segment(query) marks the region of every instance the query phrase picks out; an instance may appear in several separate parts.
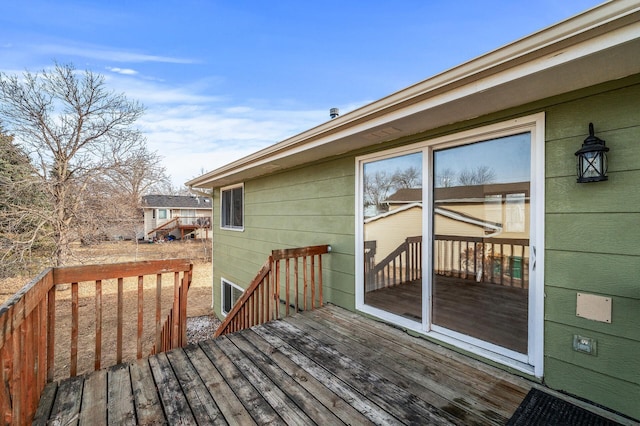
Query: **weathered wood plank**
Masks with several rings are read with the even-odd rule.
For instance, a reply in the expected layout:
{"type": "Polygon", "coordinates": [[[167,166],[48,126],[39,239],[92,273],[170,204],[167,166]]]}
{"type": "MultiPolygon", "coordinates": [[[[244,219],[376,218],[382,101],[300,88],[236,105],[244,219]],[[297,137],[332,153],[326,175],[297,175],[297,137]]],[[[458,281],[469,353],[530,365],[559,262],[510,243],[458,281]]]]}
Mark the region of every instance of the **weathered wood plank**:
{"type": "Polygon", "coordinates": [[[192,414],[188,404],[165,353],[161,353],[148,359],[164,410],[166,418],[169,424],[195,424],[195,420],[192,414]]]}
{"type": "Polygon", "coordinates": [[[102,347],[102,280],[96,280],[95,285],[95,342],[94,365],[94,370],[98,371],[101,367],[102,347]]]}
{"type": "Polygon", "coordinates": [[[370,339],[375,339],[375,345],[371,349],[385,353],[391,358],[402,359],[406,366],[415,369],[419,373],[437,383],[446,384],[452,388],[462,390],[466,388],[475,389],[484,394],[490,390],[491,385],[494,380],[492,375],[479,372],[466,364],[463,360],[459,360],[454,356],[441,356],[421,345],[422,340],[410,338],[404,334],[402,339],[392,333],[386,333],[386,329],[393,330],[383,325],[378,328],[378,324],[370,324],[366,322],[360,322],[358,318],[345,318],[328,311],[326,312],[316,312],[310,315],[320,325],[330,325],[334,331],[348,337],[353,342],[362,346],[366,346],[370,339]],[[475,374],[460,374],[467,371],[473,371],[475,374]]]}
{"type": "Polygon", "coordinates": [[[82,401],[81,410],[79,418],[80,424],[89,425],[102,425],[107,424],[107,408],[106,404],[107,398],[107,370],[99,370],[87,376],[84,383],[84,390],[82,396],[82,401]]]}
{"type": "Polygon", "coordinates": [[[155,317],[156,321],[155,330],[155,351],[158,352],[161,350],[162,344],[162,320],[161,316],[162,302],[162,275],[157,273],[156,278],[156,305],[155,309],[156,313],[155,317]]]}
{"type": "Polygon", "coordinates": [[[189,270],[190,261],[187,259],[166,259],[161,260],[129,262],[113,264],[107,264],[84,266],[74,266],[55,268],[53,274],[53,284],[65,284],[74,281],[80,282],[89,281],[115,279],[121,277],[130,277],[163,273],[177,272],[189,270]]]}
{"type": "Polygon", "coordinates": [[[67,379],[59,384],[55,399],[51,413],[50,419],[48,423],[54,425],[77,425],[79,418],[79,412],[81,405],[83,386],[83,379],[80,375],[67,379]]]}
{"type": "Polygon", "coordinates": [[[124,277],[117,278],[117,310],[116,351],[116,363],[122,363],[123,345],[123,337],[124,315],[124,277]]]}
{"type": "MultiPolygon", "coordinates": [[[[322,393],[327,390],[318,386],[314,387],[316,392],[310,392],[304,384],[308,380],[295,380],[295,378],[282,369],[274,357],[268,356],[245,338],[245,334],[253,338],[252,340],[262,341],[265,345],[269,347],[268,352],[273,348],[256,335],[245,331],[228,336],[229,340],[267,376],[308,416],[317,424],[338,424],[343,421],[332,411],[320,402],[318,394],[322,393]]],[[[336,399],[333,393],[334,399],[334,403],[336,399]]]]}
{"type": "Polygon", "coordinates": [[[326,309],[309,314],[325,316],[329,323],[340,322],[346,326],[363,333],[370,333],[379,337],[377,341],[379,346],[396,353],[400,356],[415,360],[423,360],[427,357],[431,359],[434,365],[423,365],[425,375],[430,369],[435,378],[439,378],[444,374],[471,387],[488,392],[496,381],[508,381],[521,391],[516,396],[520,401],[531,387],[530,382],[474,359],[451,351],[441,346],[420,338],[409,338],[405,332],[376,321],[367,321],[360,315],[330,306],[326,309]],[[461,370],[474,373],[472,374],[460,374],[461,370]]]}
{"type": "Polygon", "coordinates": [[[142,359],[142,343],[144,324],[144,276],[138,276],[138,290],[137,321],[137,359],[142,359]]]}
{"type": "Polygon", "coordinates": [[[146,424],[153,425],[166,424],[166,421],[151,370],[147,359],[142,359],[130,365],[130,374],[135,408],[138,424],[146,424]]]}
{"type": "Polygon", "coordinates": [[[200,424],[206,424],[227,425],[223,415],[192,364],[183,350],[173,350],[166,353],[168,359],[171,364],[185,396],[197,423],[200,424]]]}
{"type": "Polygon", "coordinates": [[[224,416],[228,423],[245,425],[256,424],[249,413],[240,401],[232,389],[223,378],[218,371],[216,367],[205,354],[200,347],[195,345],[185,347],[184,351],[210,393],[214,396],[216,404],[224,416]]]}
{"type": "Polygon", "coordinates": [[[135,424],[135,409],[133,405],[133,397],[129,372],[129,366],[126,364],[118,364],[108,369],[107,378],[107,389],[108,394],[107,399],[108,424],[112,425],[135,424]]]}
{"type": "Polygon", "coordinates": [[[251,415],[256,423],[261,424],[285,424],[272,407],[255,388],[252,383],[245,378],[235,365],[214,342],[214,340],[209,340],[200,343],[200,346],[208,358],[215,364],[223,378],[236,393],[238,397],[244,406],[251,415]]]}
{"type": "Polygon", "coordinates": [[[36,410],[32,424],[32,426],[43,426],[47,424],[51,415],[57,392],[58,386],[58,382],[51,382],[45,386],[41,395],[37,410],[36,410]]]}
{"type": "Polygon", "coordinates": [[[415,395],[419,395],[420,399],[468,424],[503,424],[509,419],[505,415],[501,415],[485,408],[488,408],[469,395],[460,383],[456,383],[450,380],[445,376],[437,379],[421,373],[425,364],[429,362],[429,358],[425,357],[416,361],[406,357],[395,356],[394,352],[379,349],[380,342],[367,335],[359,339],[353,339],[349,331],[334,323],[330,329],[322,327],[316,328],[317,322],[306,320],[306,316],[297,316],[287,321],[311,336],[339,351],[346,352],[368,366],[370,371],[404,388],[415,395]]]}
{"type": "Polygon", "coordinates": [[[52,277],[53,273],[51,268],[46,269],[28,283],[12,296],[4,303],[0,305],[0,347],[11,337],[13,330],[17,329],[25,318],[36,308],[40,300],[44,298],[48,291],[52,289],[53,283],[52,277]],[[13,315],[19,311],[13,309],[17,304],[22,304],[22,312],[18,315],[13,315]]]}
{"type": "Polygon", "coordinates": [[[397,425],[403,424],[402,422],[370,400],[364,395],[359,393],[347,383],[338,378],[318,364],[312,359],[301,353],[291,345],[285,341],[268,327],[262,326],[251,329],[257,334],[279,351],[289,358],[296,364],[305,370],[309,374],[361,413],[374,424],[397,425]]]}
{"type": "MultiPolygon", "coordinates": [[[[226,337],[217,338],[215,342],[218,346],[234,363],[238,368],[282,418],[288,424],[310,424],[312,421],[277,385],[272,379],[273,377],[267,375],[262,371],[226,337]]],[[[293,382],[293,387],[299,387],[293,382]]]]}
{"type": "MultiPolygon", "coordinates": [[[[76,395],[82,399],[80,415],[71,416],[71,421],[89,424],[111,423],[164,424],[386,424],[421,423],[448,424],[502,424],[531,387],[524,380],[421,339],[411,337],[401,331],[333,306],[330,306],[259,326],[216,340],[162,354],[125,366],[117,366],[106,372],[93,373],[76,395]],[[126,420],[111,413],[113,403],[129,414],[126,420]],[[104,381],[100,375],[107,375],[106,397],[104,381]],[[113,387],[118,387],[119,395],[113,395],[113,387]],[[115,370],[121,374],[117,380],[115,370]],[[101,400],[102,408],[95,404],[101,400]]],[[[49,408],[55,404],[55,398],[49,395],[49,408]]],[[[48,411],[46,404],[37,408],[44,412],[48,411]]],[[[60,420],[51,412],[54,423],[60,420]]],[[[68,409],[59,418],[67,418],[68,409]]]]}
{"type": "Polygon", "coordinates": [[[463,424],[448,414],[439,410],[418,398],[406,390],[381,376],[372,373],[369,368],[357,361],[318,341],[290,324],[283,321],[275,321],[264,325],[276,332],[282,339],[290,343],[294,342],[299,350],[314,359],[339,378],[347,382],[361,393],[366,395],[377,404],[402,421],[412,422],[417,421],[444,425],[449,424],[463,424]]]}
{"type": "Polygon", "coordinates": [[[71,308],[71,333],[70,356],[70,376],[76,376],[77,372],[78,339],[79,304],[78,285],[77,281],[71,284],[71,293],[72,297],[71,308]]]}
{"type": "Polygon", "coordinates": [[[56,290],[54,286],[48,291],[47,302],[47,374],[47,381],[49,382],[53,381],[54,374],[55,358],[55,335],[56,323],[55,319],[56,317],[55,313],[56,299],[56,290]]]}

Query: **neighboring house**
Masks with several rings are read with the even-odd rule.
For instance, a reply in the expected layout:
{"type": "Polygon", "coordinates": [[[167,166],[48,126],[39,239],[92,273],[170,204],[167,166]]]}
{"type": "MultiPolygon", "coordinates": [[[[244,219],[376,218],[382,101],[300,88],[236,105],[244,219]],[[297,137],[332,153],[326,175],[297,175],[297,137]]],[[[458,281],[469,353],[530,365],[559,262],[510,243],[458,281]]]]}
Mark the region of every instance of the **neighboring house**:
{"type": "Polygon", "coordinates": [[[150,195],[142,196],[142,206],[144,217],[144,239],[149,240],[171,238],[179,239],[192,238],[208,238],[211,227],[211,199],[206,197],[198,196],[150,195]]]}
{"type": "Polygon", "coordinates": [[[544,383],[548,387],[570,393],[640,420],[640,191],[640,1],[613,1],[602,5],[229,164],[187,182],[189,187],[213,189],[213,260],[215,311],[222,315],[222,292],[247,286],[273,248],[331,244],[332,250],[324,262],[324,301],[374,317],[461,352],[544,383]],[[420,208],[411,210],[421,220],[393,232],[405,237],[420,237],[407,243],[418,252],[419,277],[388,285],[372,275],[382,260],[368,258],[366,222],[371,221],[364,194],[366,177],[378,170],[401,170],[418,169],[423,195],[420,208]],[[576,154],[588,135],[589,122],[609,149],[608,181],[576,183],[576,154]],[[473,192],[473,179],[461,178],[488,169],[493,184],[514,189],[461,197],[458,204],[447,191],[473,192]],[[436,266],[443,251],[435,242],[445,233],[449,239],[448,269],[436,266]],[[501,251],[508,261],[493,263],[501,251]],[[508,233],[517,244],[505,242],[508,233]]]}

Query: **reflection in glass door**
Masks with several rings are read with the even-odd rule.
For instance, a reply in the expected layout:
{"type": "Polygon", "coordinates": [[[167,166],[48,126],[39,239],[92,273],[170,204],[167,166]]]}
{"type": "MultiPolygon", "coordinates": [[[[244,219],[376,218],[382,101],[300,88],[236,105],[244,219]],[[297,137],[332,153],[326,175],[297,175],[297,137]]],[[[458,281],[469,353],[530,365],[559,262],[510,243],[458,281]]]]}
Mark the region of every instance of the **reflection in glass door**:
{"type": "Polygon", "coordinates": [[[364,256],[364,304],[419,322],[422,320],[422,154],[419,152],[366,163],[363,168],[364,256]]]}
{"type": "Polygon", "coordinates": [[[528,352],[529,243],[530,221],[530,191],[531,137],[530,132],[516,135],[434,151],[433,156],[433,271],[431,318],[433,326],[464,335],[524,354],[528,352]]]}

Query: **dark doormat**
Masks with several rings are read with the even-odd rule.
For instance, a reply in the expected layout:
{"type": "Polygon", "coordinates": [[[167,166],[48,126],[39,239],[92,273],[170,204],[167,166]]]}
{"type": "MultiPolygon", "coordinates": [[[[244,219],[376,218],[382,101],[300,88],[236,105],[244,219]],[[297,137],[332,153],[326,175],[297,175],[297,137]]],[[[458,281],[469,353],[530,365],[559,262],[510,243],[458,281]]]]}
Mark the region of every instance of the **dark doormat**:
{"type": "Polygon", "coordinates": [[[605,418],[535,388],[532,388],[506,425],[508,426],[559,425],[582,426],[582,425],[589,426],[612,426],[621,424],[605,418]]]}

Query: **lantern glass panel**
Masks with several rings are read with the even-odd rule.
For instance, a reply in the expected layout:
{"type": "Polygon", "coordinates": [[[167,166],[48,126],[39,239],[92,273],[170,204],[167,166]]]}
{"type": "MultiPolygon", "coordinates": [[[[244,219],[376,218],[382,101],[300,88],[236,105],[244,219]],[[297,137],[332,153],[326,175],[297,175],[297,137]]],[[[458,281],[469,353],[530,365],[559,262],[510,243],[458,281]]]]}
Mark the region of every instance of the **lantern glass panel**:
{"type": "Polygon", "coordinates": [[[592,178],[601,176],[602,166],[602,152],[586,152],[582,158],[583,162],[583,171],[582,176],[585,178],[592,178]]]}

